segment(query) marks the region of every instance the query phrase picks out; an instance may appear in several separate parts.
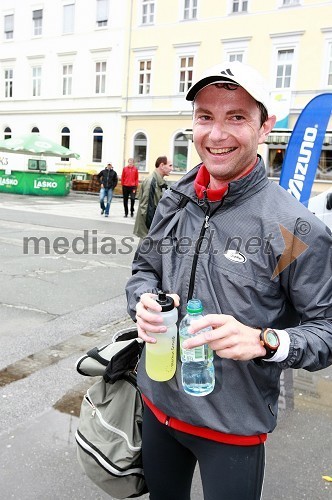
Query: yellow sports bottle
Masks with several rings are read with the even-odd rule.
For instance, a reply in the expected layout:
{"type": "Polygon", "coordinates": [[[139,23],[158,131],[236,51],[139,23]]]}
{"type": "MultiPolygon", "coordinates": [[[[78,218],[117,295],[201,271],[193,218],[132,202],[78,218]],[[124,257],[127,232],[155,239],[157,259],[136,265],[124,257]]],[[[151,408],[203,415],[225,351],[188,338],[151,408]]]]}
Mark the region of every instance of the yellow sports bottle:
{"type": "Polygon", "coordinates": [[[160,382],[170,380],[174,375],[176,370],[177,354],[177,328],[176,324],[178,316],[177,310],[174,305],[174,300],[163,292],[159,292],[156,300],[162,307],[162,312],[153,312],[162,316],[164,325],[167,326],[167,331],[163,333],[147,333],[157,339],[157,343],[153,344],[146,343],[146,371],[149,377],[154,380],[160,382]]]}

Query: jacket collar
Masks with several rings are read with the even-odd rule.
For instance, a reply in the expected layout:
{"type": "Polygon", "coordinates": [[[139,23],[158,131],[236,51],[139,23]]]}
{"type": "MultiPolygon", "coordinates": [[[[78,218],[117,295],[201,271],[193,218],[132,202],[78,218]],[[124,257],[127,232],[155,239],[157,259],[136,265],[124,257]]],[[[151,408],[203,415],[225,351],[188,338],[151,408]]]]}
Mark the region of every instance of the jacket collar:
{"type": "Polygon", "coordinates": [[[159,186],[162,187],[167,186],[166,182],[165,181],[163,176],[159,173],[157,169],[155,169],[155,171],[153,173],[159,186]]]}
{"type": "MultiPolygon", "coordinates": [[[[256,165],[246,176],[231,182],[228,185],[228,190],[224,198],[224,205],[232,203],[239,197],[244,198],[251,196],[256,192],[263,188],[269,182],[267,176],[263,159],[258,154],[258,161],[256,165]]],[[[197,175],[202,163],[200,163],[178,181],[171,186],[171,190],[190,198],[196,203],[201,204],[201,203],[195,191],[195,185],[194,185],[197,175]]]]}
{"type": "Polygon", "coordinates": [[[221,188],[217,189],[212,189],[209,187],[210,181],[210,175],[203,163],[198,169],[196,177],[194,181],[194,186],[196,194],[199,199],[204,199],[206,195],[209,201],[218,201],[222,199],[226,193],[228,189],[228,183],[221,188]]]}

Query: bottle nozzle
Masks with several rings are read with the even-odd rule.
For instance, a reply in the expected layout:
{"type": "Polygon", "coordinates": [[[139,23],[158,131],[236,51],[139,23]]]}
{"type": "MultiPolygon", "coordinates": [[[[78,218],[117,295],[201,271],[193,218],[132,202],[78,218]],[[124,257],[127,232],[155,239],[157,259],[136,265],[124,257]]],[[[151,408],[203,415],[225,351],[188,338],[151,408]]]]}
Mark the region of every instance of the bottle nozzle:
{"type": "Polygon", "coordinates": [[[161,291],[158,292],[157,302],[162,306],[162,310],[163,312],[172,310],[174,307],[174,301],[172,297],[168,296],[165,292],[161,291]]]}
{"type": "Polygon", "coordinates": [[[161,291],[159,291],[158,294],[158,302],[162,304],[162,303],[166,303],[167,301],[167,297],[165,292],[161,291]]]}

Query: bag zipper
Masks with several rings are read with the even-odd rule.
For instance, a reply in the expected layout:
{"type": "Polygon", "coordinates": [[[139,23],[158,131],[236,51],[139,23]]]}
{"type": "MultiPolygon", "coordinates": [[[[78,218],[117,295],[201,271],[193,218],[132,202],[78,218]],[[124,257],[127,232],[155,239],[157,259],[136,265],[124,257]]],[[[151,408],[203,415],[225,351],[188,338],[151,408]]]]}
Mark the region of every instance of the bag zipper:
{"type": "Polygon", "coordinates": [[[121,436],[126,442],[129,449],[133,451],[140,451],[141,447],[142,446],[135,446],[129,442],[129,440],[127,434],[121,430],[114,427],[106,422],[103,418],[101,413],[96,407],[91,399],[88,394],[85,395],[85,399],[88,403],[93,409],[92,411],[91,418],[95,418],[95,416],[97,416],[101,425],[108,430],[109,430],[121,436]]]}

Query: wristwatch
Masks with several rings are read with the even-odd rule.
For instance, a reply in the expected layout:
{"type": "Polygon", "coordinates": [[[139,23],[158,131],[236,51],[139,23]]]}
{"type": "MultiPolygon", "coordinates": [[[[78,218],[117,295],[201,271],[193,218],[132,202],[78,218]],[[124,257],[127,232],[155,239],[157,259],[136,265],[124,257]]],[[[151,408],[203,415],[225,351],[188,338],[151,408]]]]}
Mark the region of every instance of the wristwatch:
{"type": "Polygon", "coordinates": [[[265,349],[266,350],[266,354],[265,355],[258,358],[259,359],[268,359],[272,358],[277,351],[280,344],[280,341],[278,335],[276,331],[270,328],[267,328],[263,329],[262,327],[260,335],[260,341],[262,345],[265,349]]]}

